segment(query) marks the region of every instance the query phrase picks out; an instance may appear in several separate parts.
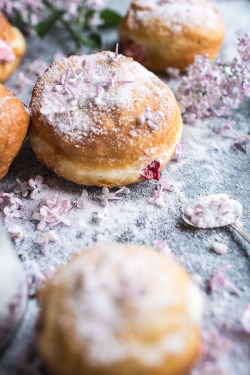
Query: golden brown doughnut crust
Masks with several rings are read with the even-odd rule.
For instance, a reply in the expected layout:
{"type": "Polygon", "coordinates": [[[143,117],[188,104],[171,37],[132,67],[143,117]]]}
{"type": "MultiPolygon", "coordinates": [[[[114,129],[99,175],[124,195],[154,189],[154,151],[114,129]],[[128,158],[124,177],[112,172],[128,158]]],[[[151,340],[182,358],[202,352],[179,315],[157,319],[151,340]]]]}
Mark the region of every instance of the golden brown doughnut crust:
{"type": "Polygon", "coordinates": [[[58,375],[172,375],[184,375],[191,369],[199,355],[200,340],[199,331],[199,319],[201,318],[202,298],[186,272],[172,259],[151,249],[141,246],[129,244],[99,244],[74,257],[66,266],[61,267],[54,277],[46,283],[40,294],[41,306],[41,322],[38,340],[38,349],[49,370],[58,375]],[[123,290],[121,285],[127,285],[128,289],[123,290]],[[133,298],[134,293],[139,293],[138,297],[133,298]]]}
{"type": "Polygon", "coordinates": [[[24,139],[26,135],[29,123],[29,116],[28,111],[25,107],[7,88],[0,84],[0,178],[4,177],[8,170],[10,165],[20,149],[24,139]]]}
{"type": "MultiPolygon", "coordinates": [[[[208,12],[213,16],[213,26],[212,28],[204,22],[196,24],[181,24],[178,20],[176,25],[173,19],[172,22],[168,22],[159,14],[154,14],[142,0],[134,0],[131,5],[127,14],[119,26],[119,32],[121,45],[125,47],[124,52],[126,55],[126,44],[131,41],[135,44],[135,49],[140,48],[144,51],[142,56],[139,61],[146,67],[154,71],[165,72],[168,67],[177,68],[184,72],[188,65],[192,64],[196,55],[201,55],[208,54],[210,59],[213,60],[215,56],[219,51],[225,34],[225,27],[218,12],[205,0],[200,0],[202,6],[209,6],[208,10],[204,9],[204,16],[208,12]]],[[[172,3],[164,5],[167,14],[168,7],[178,6],[181,20],[183,3],[176,1],[172,3]]],[[[190,11],[196,16],[195,2],[189,5],[190,11]]],[[[199,21],[199,11],[197,14],[197,21],[199,21]]],[[[178,19],[176,11],[176,19],[178,19]]]]}
{"type": "MultiPolygon", "coordinates": [[[[54,62],[38,80],[33,90],[30,106],[31,110],[31,127],[29,133],[29,140],[37,158],[51,168],[58,174],[70,180],[80,184],[112,187],[137,182],[143,179],[140,174],[143,167],[158,158],[162,159],[162,169],[171,158],[180,139],[182,130],[182,121],[178,105],[172,91],[157,77],[130,58],[122,57],[116,61],[108,58],[108,52],[103,52],[96,55],[85,56],[81,57],[73,56],[58,62],[54,62]],[[130,93],[131,98],[128,104],[115,104],[110,107],[91,106],[90,109],[81,107],[91,121],[91,125],[85,130],[80,131],[79,127],[85,125],[80,123],[71,137],[68,131],[60,130],[61,122],[57,126],[40,113],[47,98],[46,90],[59,81],[59,78],[65,71],[69,61],[74,69],[79,66],[79,59],[91,59],[95,59],[98,69],[102,69],[102,65],[106,65],[110,72],[124,70],[129,78],[130,69],[135,75],[139,72],[139,76],[130,93]],[[160,111],[164,113],[164,119],[159,120],[160,125],[158,131],[152,131],[146,122],[142,126],[138,119],[147,106],[153,111],[160,111]],[[142,99],[138,93],[138,89],[144,96],[144,91],[150,92],[142,99]],[[142,81],[141,75],[147,77],[147,82],[142,81]],[[75,133],[79,133],[77,139],[75,133]]],[[[129,86],[119,84],[114,89],[118,97],[123,94],[123,90],[127,90],[129,86]]],[[[62,117],[62,123],[67,122],[67,117],[62,117]]]]}
{"type": "Polygon", "coordinates": [[[21,32],[17,28],[10,25],[2,13],[0,11],[0,39],[3,39],[13,50],[16,57],[13,62],[0,62],[0,83],[7,79],[12,72],[16,69],[19,64],[22,57],[25,53],[26,49],[26,43],[24,38],[21,32]]]}

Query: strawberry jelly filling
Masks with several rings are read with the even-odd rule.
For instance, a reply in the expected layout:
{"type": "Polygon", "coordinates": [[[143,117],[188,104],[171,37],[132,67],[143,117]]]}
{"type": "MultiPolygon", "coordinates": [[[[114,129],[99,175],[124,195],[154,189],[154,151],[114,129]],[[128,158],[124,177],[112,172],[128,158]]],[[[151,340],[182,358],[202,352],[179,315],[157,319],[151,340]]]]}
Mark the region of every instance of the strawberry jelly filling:
{"type": "Polygon", "coordinates": [[[2,39],[0,37],[0,63],[4,62],[8,62],[9,63],[14,61],[15,59],[15,55],[12,48],[2,39]]]}
{"type": "Polygon", "coordinates": [[[143,61],[146,56],[146,52],[144,48],[143,47],[132,40],[127,40],[123,45],[123,54],[126,56],[131,57],[140,62],[141,61],[143,61]]]}
{"type": "Polygon", "coordinates": [[[152,162],[142,169],[141,175],[145,180],[149,180],[154,179],[158,181],[159,181],[160,173],[160,171],[161,163],[159,159],[157,159],[152,162]]]}

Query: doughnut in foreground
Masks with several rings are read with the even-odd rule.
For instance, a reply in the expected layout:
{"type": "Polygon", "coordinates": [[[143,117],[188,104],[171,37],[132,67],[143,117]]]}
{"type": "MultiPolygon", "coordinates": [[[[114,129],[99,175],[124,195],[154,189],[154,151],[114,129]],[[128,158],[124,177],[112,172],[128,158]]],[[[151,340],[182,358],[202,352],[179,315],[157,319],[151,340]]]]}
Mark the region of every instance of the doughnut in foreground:
{"type": "Polygon", "coordinates": [[[185,71],[188,65],[192,64],[196,55],[201,55],[208,54],[211,61],[219,51],[224,37],[224,26],[220,16],[213,6],[206,0],[176,0],[172,1],[156,0],[133,0],[126,16],[122,21],[119,27],[120,41],[123,48],[123,52],[126,56],[130,56],[141,63],[150,70],[161,72],[166,72],[167,67],[177,68],[182,71],[185,71]]]}
{"type": "Polygon", "coordinates": [[[28,127],[29,123],[29,115],[28,111],[25,107],[7,88],[0,84],[0,179],[5,176],[8,171],[9,167],[13,160],[16,156],[20,149],[27,132],[28,127]]]}
{"type": "Polygon", "coordinates": [[[119,54],[107,51],[85,56],[74,56],[53,63],[38,80],[34,88],[30,105],[31,113],[31,126],[29,134],[30,143],[38,159],[52,169],[59,175],[78,184],[113,187],[122,186],[145,179],[155,178],[159,180],[159,170],[163,168],[172,157],[180,140],[182,129],[182,121],[178,105],[172,92],[165,83],[138,63],[119,54]]]}
{"type": "Polygon", "coordinates": [[[21,32],[15,27],[11,26],[7,20],[0,11],[0,83],[7,79],[10,74],[16,69],[20,61],[26,50],[26,43],[24,38],[21,32]]]}
{"type": "Polygon", "coordinates": [[[200,343],[199,329],[202,307],[202,299],[199,291],[187,274],[174,260],[152,249],[140,245],[115,244],[99,244],[74,257],[69,263],[61,268],[45,285],[40,294],[42,309],[40,331],[38,341],[38,349],[49,370],[56,374],[65,375],[169,375],[186,374],[197,360],[200,343]]]}

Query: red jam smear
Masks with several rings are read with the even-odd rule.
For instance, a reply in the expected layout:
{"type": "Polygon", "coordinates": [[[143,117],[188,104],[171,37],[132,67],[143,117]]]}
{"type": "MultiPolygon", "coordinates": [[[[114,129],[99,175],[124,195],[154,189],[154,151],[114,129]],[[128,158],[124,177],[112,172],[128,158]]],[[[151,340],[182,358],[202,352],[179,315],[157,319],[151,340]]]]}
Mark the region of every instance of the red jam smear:
{"type": "Polygon", "coordinates": [[[136,42],[132,40],[127,40],[123,45],[123,54],[126,56],[131,57],[140,62],[142,62],[146,56],[146,52],[144,48],[140,45],[136,43],[136,42]]]}
{"type": "Polygon", "coordinates": [[[161,163],[159,160],[155,160],[153,161],[145,167],[143,169],[141,173],[141,175],[145,180],[149,180],[154,179],[158,181],[159,181],[160,175],[160,171],[161,163]]]}

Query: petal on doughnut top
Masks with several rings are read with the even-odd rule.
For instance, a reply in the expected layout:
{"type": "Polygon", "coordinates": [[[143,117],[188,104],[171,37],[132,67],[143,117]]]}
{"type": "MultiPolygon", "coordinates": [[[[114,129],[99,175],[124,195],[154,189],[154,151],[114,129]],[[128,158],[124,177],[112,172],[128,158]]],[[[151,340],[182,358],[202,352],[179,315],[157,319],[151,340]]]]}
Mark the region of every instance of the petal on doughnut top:
{"type": "Polygon", "coordinates": [[[38,349],[49,370],[56,374],[65,375],[180,375],[187,374],[199,356],[200,344],[200,335],[199,330],[203,303],[201,294],[184,269],[171,258],[153,249],[138,245],[112,243],[114,244],[99,244],[82,252],[61,268],[45,285],[40,294],[41,308],[41,321],[38,342],[38,349]]]}
{"type": "Polygon", "coordinates": [[[0,82],[3,82],[18,66],[21,59],[25,52],[26,48],[26,43],[24,38],[20,31],[15,27],[11,26],[11,25],[0,11],[0,82]]]}
{"type": "Polygon", "coordinates": [[[224,37],[225,29],[220,16],[216,9],[212,6],[208,0],[133,0],[126,16],[119,26],[120,41],[125,55],[133,57],[140,62],[146,67],[154,71],[165,72],[168,67],[177,68],[184,72],[188,65],[192,64],[196,55],[201,55],[208,54],[210,59],[213,59],[220,49],[224,37]]]}
{"type": "Polygon", "coordinates": [[[27,132],[28,127],[29,123],[29,115],[28,111],[25,107],[7,88],[0,84],[0,180],[7,173],[10,165],[20,149],[27,132]]]}
{"type": "MultiPolygon", "coordinates": [[[[112,187],[125,185],[143,180],[143,170],[155,160],[160,159],[160,169],[164,168],[173,155],[182,133],[182,121],[178,105],[173,93],[165,83],[134,60],[111,52],[106,51],[86,56],[74,56],[53,63],[38,80],[34,88],[30,105],[31,113],[31,126],[29,134],[30,143],[38,159],[64,178],[80,184],[112,187]]],[[[152,173],[153,179],[158,173],[152,173]]]]}

